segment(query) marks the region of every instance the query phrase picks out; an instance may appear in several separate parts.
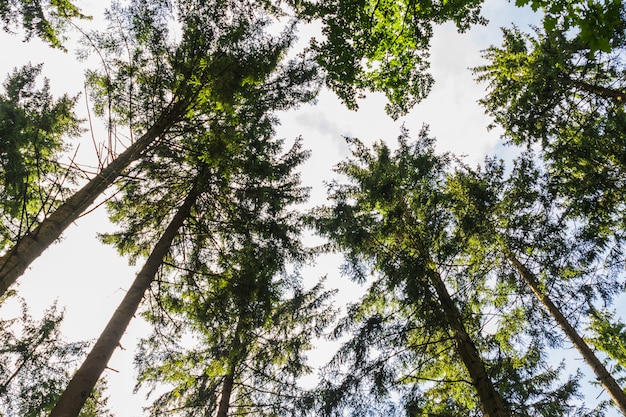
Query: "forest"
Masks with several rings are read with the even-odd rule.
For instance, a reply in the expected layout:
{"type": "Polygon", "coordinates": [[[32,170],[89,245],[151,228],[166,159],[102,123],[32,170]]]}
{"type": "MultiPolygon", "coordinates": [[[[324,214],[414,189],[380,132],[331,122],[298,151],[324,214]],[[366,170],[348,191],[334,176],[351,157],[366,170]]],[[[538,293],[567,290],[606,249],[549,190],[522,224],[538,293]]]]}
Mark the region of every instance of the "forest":
{"type": "Polygon", "coordinates": [[[0,0],[6,73],[0,92],[0,417],[122,417],[138,415],[112,391],[119,377],[125,379],[144,416],[497,417],[626,417],[626,108],[626,6],[619,0],[147,0],[106,2],[99,7],[82,0],[0,0]],[[63,269],[86,258],[93,243],[109,251],[73,284],[41,266],[44,259],[63,269]],[[48,78],[46,56],[63,56],[64,69],[82,91],[48,78]],[[467,117],[441,96],[447,81],[456,101],[468,91],[479,91],[467,117]],[[80,304],[40,304],[41,296],[83,298],[81,286],[97,288],[80,304]],[[338,132],[347,114],[363,114],[359,136],[338,132]],[[446,138],[425,116],[429,106],[440,124],[458,129],[459,138],[446,138]],[[440,58],[445,51],[470,77],[452,84],[452,63],[440,58]],[[495,142],[479,142],[469,130],[474,123],[495,142]],[[314,267],[337,257],[341,262],[322,275],[314,267]],[[481,35],[486,46],[474,52],[464,41],[481,35]],[[70,246],[75,231],[90,228],[95,231],[70,246]],[[122,350],[132,365],[111,365],[122,350]],[[109,279],[120,291],[98,289],[109,279]],[[141,336],[130,337],[138,321],[144,327],[141,336]],[[85,317],[70,329],[63,323],[85,317]],[[122,274],[114,263],[131,265],[122,274]],[[113,309],[99,307],[114,298],[113,309]]]}

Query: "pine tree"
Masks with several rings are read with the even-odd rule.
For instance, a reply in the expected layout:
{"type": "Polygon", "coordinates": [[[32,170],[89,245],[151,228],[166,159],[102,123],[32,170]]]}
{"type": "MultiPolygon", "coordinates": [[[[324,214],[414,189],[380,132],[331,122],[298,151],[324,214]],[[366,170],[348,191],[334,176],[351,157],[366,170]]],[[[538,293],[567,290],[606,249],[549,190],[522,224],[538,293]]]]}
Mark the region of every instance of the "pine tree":
{"type": "MultiPolygon", "coordinates": [[[[311,98],[311,79],[315,72],[306,60],[295,61],[273,74],[284,52],[294,39],[290,32],[278,38],[264,38],[263,29],[269,22],[265,20],[247,21],[244,17],[232,19],[232,14],[226,9],[216,6],[215,21],[210,20],[210,11],[204,10],[206,16],[190,15],[183,23],[183,40],[173,46],[163,32],[166,27],[166,14],[161,12],[163,6],[143,7],[149,5],[142,3],[121,12],[119,18],[136,32],[132,62],[118,64],[116,74],[106,68],[103,75],[92,74],[91,81],[102,88],[101,103],[109,103],[118,120],[131,124],[131,128],[143,132],[128,148],[118,155],[91,180],[66,200],[31,232],[21,237],[5,255],[0,258],[0,293],[4,293],[39,255],[127,168],[158,142],[175,144],[177,137],[196,128],[202,121],[211,119],[232,108],[238,98],[265,86],[275,87],[266,99],[276,99],[276,109],[283,108],[291,98],[282,93],[283,89],[305,101],[311,98]]],[[[101,41],[119,55],[121,46],[131,42],[123,32],[117,39],[106,38],[101,41]]]]}
{"type": "Polygon", "coordinates": [[[42,65],[33,66],[29,64],[12,72],[4,83],[5,92],[0,98],[0,213],[2,217],[0,228],[0,249],[4,249],[37,226],[38,222],[57,207],[68,192],[68,187],[72,182],[72,174],[60,161],[67,148],[65,139],[79,134],[79,122],[73,112],[77,97],[63,96],[57,99],[52,97],[48,80],[44,79],[41,88],[37,88],[37,77],[42,73],[42,65]]]}
{"type": "Polygon", "coordinates": [[[515,294],[492,287],[493,279],[505,271],[490,259],[490,247],[480,246],[480,239],[466,231],[471,225],[482,231],[481,207],[460,204],[454,188],[453,171],[462,165],[450,155],[436,155],[432,140],[424,129],[415,143],[409,144],[405,131],[394,153],[382,142],[369,149],[356,140],[350,140],[354,147],[352,160],[342,163],[336,171],[347,176],[350,183],[331,185],[331,199],[334,204],[315,213],[312,220],[322,234],[329,238],[331,248],[344,250],[347,262],[346,270],[353,278],[369,284],[368,291],[359,303],[351,308],[336,334],[351,336],[333,360],[321,388],[319,410],[323,415],[351,415],[404,413],[411,415],[552,415],[598,415],[571,404],[579,385],[574,378],[560,380],[560,368],[550,368],[546,362],[546,339],[521,316],[515,294]],[[400,406],[389,403],[392,395],[400,395],[400,406]],[[376,414],[372,405],[388,402],[376,414]],[[465,208],[469,211],[465,218],[457,213],[465,208]]]}
{"type": "Polygon", "coordinates": [[[591,244],[579,235],[567,211],[563,209],[562,201],[549,185],[552,178],[536,167],[531,155],[522,155],[516,162],[510,176],[505,179],[503,166],[491,160],[483,172],[459,173],[457,180],[450,181],[458,197],[455,211],[464,234],[471,245],[467,247],[474,258],[472,262],[484,264],[486,255],[503,269],[499,274],[500,292],[524,295],[526,299],[519,305],[528,327],[535,327],[556,345],[560,338],[549,330],[555,321],[594,372],[600,384],[604,387],[620,410],[624,413],[624,393],[611,374],[586,342],[577,329],[578,323],[595,310],[596,301],[607,303],[620,291],[619,266],[604,261],[613,256],[606,248],[591,244]]]}
{"type": "MultiPolygon", "coordinates": [[[[266,79],[251,84],[232,99],[230,106],[217,106],[211,102],[198,103],[194,110],[200,114],[212,114],[211,119],[199,120],[177,135],[176,141],[157,144],[139,161],[129,177],[120,185],[123,197],[110,203],[112,219],[125,225],[125,230],[105,237],[105,241],[115,244],[122,254],[128,254],[133,262],[145,256],[147,260],[125,297],[89,355],[57,404],[52,416],[77,415],[84,399],[102,372],[146,292],[160,272],[169,270],[191,248],[216,252],[219,257],[250,245],[265,246],[273,253],[272,262],[281,263],[280,252],[299,254],[298,243],[293,237],[295,226],[287,221],[292,215],[281,213],[285,206],[302,201],[305,195],[292,171],[306,156],[298,142],[282,159],[277,156],[281,144],[272,139],[275,111],[293,106],[314,96],[314,92],[305,87],[315,72],[295,61],[280,67],[266,79]]],[[[245,49],[249,50],[262,25],[238,21],[237,29],[250,31],[245,49]]],[[[278,46],[287,41],[288,33],[275,39],[278,46]]],[[[260,48],[265,48],[269,39],[262,36],[260,48]]],[[[275,43],[268,48],[271,55],[277,47],[275,43]]]]}
{"type": "MultiPolygon", "coordinates": [[[[433,142],[423,130],[415,146],[408,145],[405,135],[400,138],[398,151],[394,154],[383,144],[377,144],[372,152],[353,139],[355,161],[341,163],[337,171],[349,177],[353,183],[334,187],[331,196],[334,206],[319,214],[317,225],[321,233],[329,237],[332,243],[345,251],[353,276],[357,279],[364,279],[369,268],[376,274],[363,305],[370,316],[349,314],[364,321],[357,337],[340,356],[354,355],[355,366],[368,360],[369,349],[367,341],[382,349],[376,341],[390,330],[398,339],[396,348],[414,360],[406,364],[408,375],[398,374],[383,361],[373,371],[374,389],[384,393],[386,383],[397,379],[420,380],[421,362],[427,365],[432,358],[447,356],[452,362],[446,365],[440,364],[436,375],[426,375],[436,381],[473,387],[475,391],[461,400],[469,410],[479,405],[487,416],[509,416],[509,412],[488,374],[478,349],[474,329],[479,328],[479,323],[463,306],[451,286],[458,284],[445,266],[452,262],[456,251],[446,230],[448,217],[445,210],[445,197],[441,191],[441,176],[449,160],[449,156],[435,157],[432,147],[433,142]],[[385,325],[385,317],[390,317],[393,325],[388,331],[385,325]]],[[[347,376],[347,386],[361,382],[354,376],[347,376]]],[[[338,393],[343,396],[348,389],[341,385],[338,393]]]]}
{"type": "Polygon", "coordinates": [[[475,69],[479,80],[489,82],[488,94],[481,102],[495,121],[494,126],[501,126],[509,143],[520,146],[541,145],[541,156],[552,178],[551,185],[566,201],[566,206],[572,217],[587,224],[583,237],[601,246],[612,245],[613,239],[623,240],[624,213],[623,194],[626,169],[623,145],[626,119],[624,108],[625,76],[623,55],[624,47],[624,12],[614,15],[620,24],[611,35],[610,52],[595,51],[586,39],[558,25],[546,32],[537,30],[535,34],[525,34],[517,29],[505,29],[502,46],[489,48],[484,54],[489,64],[475,69]]]}
{"type": "MultiPolygon", "coordinates": [[[[64,314],[54,305],[44,311],[41,320],[36,320],[31,316],[24,300],[20,298],[21,314],[14,318],[0,320],[0,339],[2,346],[0,350],[0,413],[5,417],[18,416],[38,417],[48,415],[71,376],[71,370],[83,356],[89,344],[84,342],[67,342],[62,338],[60,327],[64,314]]],[[[103,394],[105,384],[102,380],[87,401],[87,405],[80,417],[110,416],[106,406],[107,399],[103,394]]],[[[1,304],[7,303],[6,297],[1,304]]]]}

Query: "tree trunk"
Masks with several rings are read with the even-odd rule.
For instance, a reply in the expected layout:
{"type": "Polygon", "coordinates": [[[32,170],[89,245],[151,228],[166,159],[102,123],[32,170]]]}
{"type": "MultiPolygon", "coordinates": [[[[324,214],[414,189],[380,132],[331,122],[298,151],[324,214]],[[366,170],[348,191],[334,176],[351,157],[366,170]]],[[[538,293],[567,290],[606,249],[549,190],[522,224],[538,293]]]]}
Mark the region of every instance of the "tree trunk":
{"type": "Polygon", "coordinates": [[[143,267],[136,277],[134,281],[89,354],[70,382],[49,417],[77,417],[79,413],[105,368],[115,349],[120,343],[121,338],[138,307],[146,291],[150,286],[179,229],[188,217],[191,209],[198,195],[197,186],[194,186],[158,241],[143,267]]]}
{"type": "Polygon", "coordinates": [[[230,406],[230,400],[233,392],[236,369],[239,361],[243,359],[246,354],[246,348],[242,340],[243,324],[244,320],[242,316],[237,317],[237,325],[233,337],[233,344],[231,347],[230,363],[228,373],[225,377],[224,381],[222,385],[222,389],[218,411],[216,417],[227,417],[230,406]]]}
{"type": "Polygon", "coordinates": [[[215,417],[227,417],[230,405],[230,399],[232,394],[234,383],[234,373],[231,368],[231,372],[225,376],[222,386],[222,390],[220,400],[218,411],[215,417]]]}
{"type": "Polygon", "coordinates": [[[182,102],[171,106],[163,115],[148,131],[116,158],[95,177],[57,208],[50,216],[45,219],[33,230],[21,238],[4,256],[0,257],[0,297],[19,278],[35,259],[41,255],[47,248],[51,244],[60,237],[64,230],[82,214],[108,186],[112,184],[122,171],[139,158],[160,135],[179,117],[180,110],[186,106],[182,102]]]}
{"type": "Polygon", "coordinates": [[[583,357],[585,361],[592,369],[600,383],[609,394],[614,402],[620,410],[622,414],[626,415],[626,395],[593,351],[552,301],[549,296],[540,289],[539,283],[534,274],[511,253],[509,251],[507,258],[520,274],[535,296],[539,299],[583,357]]]}
{"type": "Polygon", "coordinates": [[[446,320],[453,334],[456,350],[468,371],[473,384],[477,391],[480,401],[482,410],[485,417],[509,417],[509,413],[500,395],[496,390],[484,367],[484,363],[478,352],[475,345],[466,330],[461,316],[444,283],[436,269],[429,269],[429,281],[434,288],[444,314],[446,320]]]}

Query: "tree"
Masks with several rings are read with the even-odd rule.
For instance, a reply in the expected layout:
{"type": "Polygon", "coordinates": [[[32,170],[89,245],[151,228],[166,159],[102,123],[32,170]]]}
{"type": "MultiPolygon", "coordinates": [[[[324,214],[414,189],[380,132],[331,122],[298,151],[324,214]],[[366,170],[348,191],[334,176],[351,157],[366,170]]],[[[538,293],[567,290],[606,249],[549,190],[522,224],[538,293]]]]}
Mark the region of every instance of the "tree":
{"type": "Polygon", "coordinates": [[[88,19],[89,17],[82,14],[78,8],[71,2],[67,0],[53,0],[47,1],[36,0],[32,1],[26,0],[0,0],[0,19],[3,24],[3,28],[5,32],[11,32],[13,28],[18,28],[21,26],[25,31],[25,36],[26,40],[30,40],[34,34],[52,46],[61,49],[65,49],[62,44],[61,32],[64,25],[71,19],[88,19]]]}
{"type": "Polygon", "coordinates": [[[503,46],[489,48],[484,55],[489,64],[475,69],[479,80],[489,82],[488,94],[481,102],[495,119],[495,125],[503,126],[506,138],[511,144],[531,146],[538,142],[543,150],[540,154],[552,179],[550,184],[560,196],[566,198],[567,208],[572,217],[584,222],[587,227],[580,233],[583,238],[601,246],[612,245],[613,240],[622,240],[624,227],[624,198],[622,194],[626,171],[623,142],[625,129],[624,94],[626,90],[623,55],[624,46],[623,15],[619,14],[621,26],[614,31],[610,52],[596,51],[582,36],[573,36],[560,25],[545,33],[539,31],[533,36],[524,34],[516,29],[505,29],[503,46]]]}
{"type": "MultiPolygon", "coordinates": [[[[222,417],[233,408],[239,413],[250,412],[260,415],[290,414],[302,395],[297,388],[297,378],[308,371],[303,355],[312,337],[320,332],[326,321],[322,308],[328,294],[319,294],[319,288],[309,292],[300,291],[295,277],[286,279],[286,262],[302,262],[305,255],[299,241],[299,217],[287,207],[305,200],[306,194],[293,171],[306,156],[299,142],[286,154],[278,158],[282,142],[271,140],[273,122],[260,112],[261,120],[249,120],[250,112],[243,111],[235,132],[224,129],[207,129],[216,143],[200,143],[190,148],[213,166],[223,168],[212,176],[215,185],[209,187],[199,203],[189,229],[168,264],[177,274],[170,277],[164,274],[157,283],[149,316],[159,337],[146,341],[138,362],[143,383],[165,382],[172,385],[171,390],[158,397],[152,408],[154,414],[207,415],[214,413],[222,417]],[[185,349],[176,342],[185,335],[198,341],[185,349]],[[225,150],[216,159],[215,146],[225,150]],[[284,295],[293,291],[293,298],[284,295]]],[[[133,259],[140,252],[146,239],[147,218],[137,218],[137,211],[151,217],[151,209],[140,210],[126,201],[114,208],[129,225],[125,231],[107,238],[133,259]]],[[[152,176],[166,172],[172,165],[165,165],[163,170],[152,171],[152,176]]],[[[129,195],[129,201],[146,201],[129,195]]],[[[263,109],[263,100],[254,108],[263,109]]],[[[180,178],[180,172],[170,172],[180,178]]],[[[154,190],[163,190],[158,184],[154,190]]]]}
{"type": "Polygon", "coordinates": [[[576,233],[576,225],[561,206],[562,199],[549,187],[550,177],[537,168],[531,155],[524,155],[517,160],[509,179],[504,179],[502,165],[491,160],[483,172],[458,173],[457,179],[450,182],[457,195],[458,202],[454,209],[472,252],[477,255],[472,262],[485,263],[485,254],[511,272],[500,274],[504,291],[514,291],[534,297],[539,307],[530,302],[522,308],[530,326],[550,326],[544,318],[531,319],[540,308],[560,327],[596,375],[598,382],[604,387],[621,411],[626,414],[626,396],[616,381],[576,329],[581,315],[595,310],[594,303],[598,298],[607,304],[620,289],[618,277],[620,266],[604,262],[611,251],[584,240],[576,233]]]}
{"type": "MultiPolygon", "coordinates": [[[[448,22],[454,23],[460,32],[466,31],[473,25],[487,23],[480,13],[483,1],[479,0],[454,1],[384,0],[375,1],[361,0],[326,0],[322,1],[291,1],[298,16],[308,21],[321,21],[324,40],[312,42],[312,48],[320,65],[327,73],[326,84],[351,108],[357,108],[357,101],[366,90],[384,93],[388,100],[387,111],[394,119],[405,113],[415,104],[427,96],[434,81],[428,71],[429,46],[433,33],[433,27],[448,22]]],[[[595,1],[561,1],[519,0],[514,3],[518,6],[530,4],[534,10],[542,9],[545,14],[546,28],[551,30],[559,23],[567,30],[576,31],[582,40],[589,43],[593,51],[603,50],[608,52],[615,37],[623,28],[624,5],[619,0],[595,1]]]]}
{"type": "MultiPolygon", "coordinates": [[[[299,245],[293,237],[294,227],[289,220],[292,215],[281,213],[287,205],[303,201],[305,195],[292,171],[306,156],[298,142],[284,158],[279,158],[280,144],[272,139],[275,111],[293,106],[313,98],[316,91],[305,88],[315,75],[305,63],[294,61],[278,68],[265,79],[254,82],[250,79],[232,100],[231,105],[218,106],[209,101],[197,104],[193,111],[214,116],[203,120],[190,120],[189,128],[181,131],[175,141],[157,143],[137,164],[132,175],[122,183],[123,197],[110,203],[113,220],[127,225],[125,231],[105,237],[106,241],[114,243],[122,254],[128,254],[132,261],[147,255],[146,263],[96,344],[60,399],[51,416],[77,415],[84,398],[104,369],[123,332],[135,313],[143,297],[160,270],[167,270],[177,259],[179,249],[184,260],[185,249],[215,251],[218,261],[224,254],[220,251],[236,251],[248,245],[266,245],[273,254],[272,262],[280,262],[282,252],[299,256],[299,245]],[[226,248],[214,247],[223,241],[226,248]],[[172,217],[173,206],[177,213],[172,217]]],[[[239,21],[236,26],[241,30],[260,30],[256,23],[239,21]]],[[[256,39],[247,36],[245,49],[249,50],[256,39]]],[[[276,39],[282,46],[286,35],[276,39]]],[[[260,46],[265,48],[268,40],[264,37],[260,46]]],[[[272,54],[275,46],[271,45],[266,52],[272,54]]]]}
{"type": "Polygon", "coordinates": [[[269,258],[273,255],[249,247],[225,259],[221,272],[216,273],[205,264],[173,282],[160,282],[158,293],[153,296],[153,306],[147,314],[155,329],[151,337],[142,341],[136,360],[139,370],[139,386],[167,387],[166,392],[158,396],[151,407],[151,415],[167,414],[184,416],[207,415],[221,416],[250,413],[261,416],[298,415],[298,404],[306,399],[298,380],[311,371],[305,360],[305,353],[311,346],[311,339],[320,335],[329,320],[328,308],[325,304],[330,292],[321,293],[319,285],[307,292],[299,288],[299,277],[288,276],[280,271],[273,279],[266,274],[276,267],[285,267],[269,258]],[[189,341],[183,345],[180,340],[189,341]]]}
{"type": "MultiPolygon", "coordinates": [[[[284,36],[278,39],[263,38],[262,31],[267,21],[248,22],[244,19],[217,21],[212,26],[210,20],[198,21],[191,18],[186,21],[183,40],[177,45],[169,45],[163,34],[165,23],[153,19],[162,17],[152,9],[136,3],[134,8],[118,17],[138,32],[136,49],[130,51],[138,55],[131,64],[120,62],[117,75],[107,71],[100,77],[93,75],[92,80],[104,87],[105,99],[117,95],[120,99],[110,106],[122,120],[133,123],[132,128],[145,132],[85,185],[66,200],[33,230],[20,238],[0,260],[0,293],[4,293],[42,252],[61,235],[64,230],[131,164],[142,157],[155,142],[176,142],[176,138],[187,129],[193,129],[199,121],[213,117],[215,113],[229,108],[248,86],[274,84],[276,97],[281,99],[280,89],[301,82],[300,91],[303,96],[309,96],[311,70],[306,62],[285,67],[285,75],[291,76],[287,82],[271,74],[278,64],[284,51],[292,41],[292,36],[284,36]],[[135,88],[144,102],[135,102],[135,88]],[[133,67],[136,60],[141,66],[133,67]],[[147,23],[136,26],[137,21],[147,23]]],[[[116,53],[129,39],[105,39],[116,53]]],[[[228,18],[226,10],[220,9],[214,16],[228,18]]]]}
{"type": "MultiPolygon", "coordinates": [[[[545,362],[545,339],[526,323],[524,316],[516,317],[516,296],[493,289],[490,282],[501,272],[492,262],[475,262],[469,254],[477,245],[462,226],[483,223],[457,217],[457,200],[449,185],[455,159],[448,155],[435,155],[432,140],[424,129],[415,144],[409,144],[404,133],[394,153],[384,144],[378,142],[371,151],[353,138],[353,160],[341,164],[336,171],[348,177],[351,183],[331,185],[332,207],[320,209],[312,219],[319,231],[330,239],[330,247],[344,250],[347,262],[346,269],[354,279],[369,283],[368,292],[359,303],[350,309],[344,323],[337,330],[337,336],[351,330],[352,336],[335,357],[321,391],[320,409],[324,415],[344,415],[342,409],[353,410],[353,416],[368,412],[371,402],[381,403],[394,390],[403,395],[402,409],[410,415],[480,415],[479,410],[486,415],[597,415],[571,405],[578,386],[574,378],[559,382],[559,370],[548,367],[545,362]],[[503,315],[495,324],[492,317],[503,315]]],[[[480,216],[480,209],[472,207],[475,216],[480,216]]],[[[387,409],[380,415],[391,415],[387,409]]]]}
{"type": "Polygon", "coordinates": [[[33,66],[29,64],[19,69],[15,69],[4,83],[5,94],[0,96],[0,168],[0,212],[3,218],[0,228],[0,248],[5,248],[12,242],[19,241],[23,235],[32,230],[42,218],[59,205],[67,191],[68,183],[72,182],[72,173],[60,163],[60,159],[67,146],[64,142],[65,137],[79,135],[79,122],[73,112],[74,106],[77,98],[65,96],[55,100],[51,95],[48,80],[44,79],[41,89],[37,88],[36,78],[41,74],[42,65],[33,66]]]}
{"type": "MultiPolygon", "coordinates": [[[[364,279],[363,264],[377,273],[365,303],[374,307],[376,314],[365,323],[367,327],[377,329],[385,316],[409,318],[408,327],[399,337],[407,338],[405,348],[413,353],[422,347],[422,343],[411,344],[412,339],[424,340],[424,347],[440,342],[434,349],[444,352],[451,348],[455,351],[453,373],[459,376],[459,362],[464,366],[459,377],[453,378],[459,382],[469,379],[476,392],[480,406],[486,416],[508,416],[509,412],[486,370],[469,329],[479,324],[464,315],[458,301],[453,298],[444,277],[449,277],[441,268],[449,263],[454,255],[446,231],[445,199],[439,189],[441,174],[448,157],[436,158],[433,153],[432,142],[423,130],[415,147],[407,145],[405,136],[401,137],[398,152],[392,156],[386,145],[378,144],[373,153],[353,139],[355,161],[342,163],[337,170],[352,180],[353,184],[334,187],[331,196],[336,205],[318,214],[317,229],[336,245],[347,252],[346,256],[355,278],[364,279]],[[388,311],[397,305],[397,311],[388,311]],[[426,335],[419,335],[424,328],[426,335]]],[[[382,373],[380,382],[394,377],[382,373]]],[[[440,375],[441,380],[449,379],[447,374],[440,375]]],[[[356,356],[364,353],[357,349],[356,356]]]]}
{"type": "Polygon", "coordinates": [[[156,244],[152,252],[110,320],[81,366],[72,378],[50,414],[51,417],[62,416],[78,416],[85,403],[99,379],[115,349],[119,344],[122,336],[139,305],[145,292],[150,285],[161,265],[173,240],[186,219],[198,195],[197,189],[193,188],[189,193],[168,225],[162,236],[156,244]]]}
{"type": "MultiPolygon", "coordinates": [[[[22,416],[35,417],[47,415],[55,404],[64,386],[70,378],[70,371],[83,355],[89,344],[82,342],[66,343],[61,336],[60,325],[63,319],[63,313],[54,305],[44,311],[42,319],[38,321],[33,319],[28,310],[25,301],[20,298],[21,316],[1,321],[0,339],[3,345],[0,351],[0,413],[4,416],[22,416]]],[[[81,417],[109,415],[106,406],[106,400],[103,396],[104,383],[101,382],[95,391],[87,400],[87,407],[81,417]]]]}

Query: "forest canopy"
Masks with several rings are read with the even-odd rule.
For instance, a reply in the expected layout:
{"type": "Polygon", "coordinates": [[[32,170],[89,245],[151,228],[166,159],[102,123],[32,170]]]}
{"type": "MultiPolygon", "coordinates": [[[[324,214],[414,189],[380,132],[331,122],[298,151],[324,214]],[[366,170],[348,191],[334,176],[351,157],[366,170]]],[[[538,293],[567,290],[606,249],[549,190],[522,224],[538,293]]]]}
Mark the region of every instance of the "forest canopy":
{"type": "Polygon", "coordinates": [[[4,38],[28,52],[7,55],[9,69],[0,96],[0,275],[0,416],[123,416],[125,405],[110,379],[127,380],[127,394],[147,415],[198,416],[603,416],[626,415],[626,335],[623,304],[626,225],[625,7],[621,1],[520,1],[513,2],[388,0],[254,1],[145,0],[107,3],[102,11],[79,1],[0,1],[4,38]],[[60,86],[35,51],[58,57],[70,68],[82,68],[83,78],[60,86]],[[72,269],[88,258],[87,247],[95,247],[103,260],[75,279],[72,269]],[[436,123],[457,127],[458,137],[444,138],[436,123]],[[44,271],[50,255],[67,274],[44,271]],[[472,132],[463,111],[474,111],[479,133],[472,132]],[[490,22],[503,10],[521,20],[490,22]],[[133,360],[118,369],[113,364],[120,353],[133,360]],[[73,250],[72,234],[91,228],[73,250]],[[458,150],[462,141],[475,150],[470,158],[458,150]],[[135,335],[137,321],[148,330],[135,335]],[[479,95],[467,103],[468,90],[479,95]],[[422,118],[433,108],[433,121],[422,118]],[[344,126],[353,116],[359,125],[344,126]]]}

